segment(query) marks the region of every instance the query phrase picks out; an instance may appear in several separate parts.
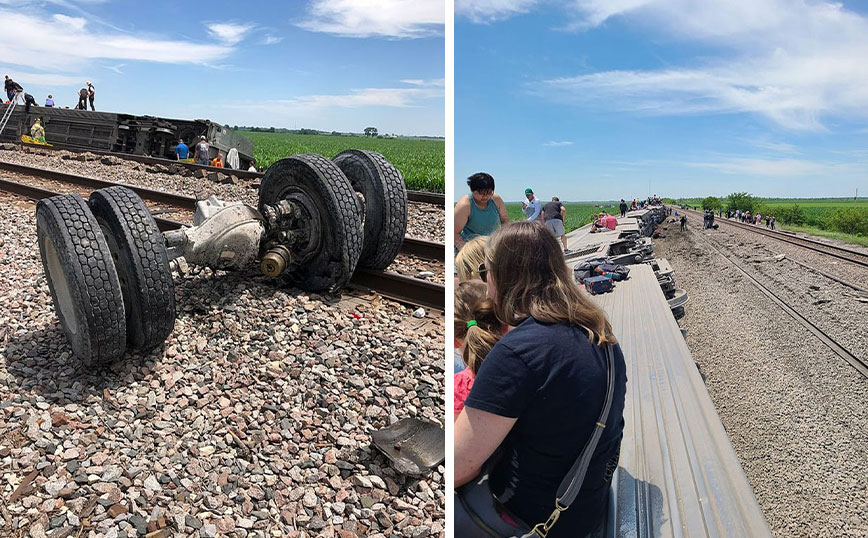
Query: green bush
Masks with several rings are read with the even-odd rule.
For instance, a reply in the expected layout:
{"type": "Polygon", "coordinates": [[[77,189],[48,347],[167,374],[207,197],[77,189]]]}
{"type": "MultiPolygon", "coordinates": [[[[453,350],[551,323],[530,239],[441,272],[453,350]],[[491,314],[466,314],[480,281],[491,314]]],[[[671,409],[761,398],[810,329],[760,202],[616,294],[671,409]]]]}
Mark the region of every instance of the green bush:
{"type": "Polygon", "coordinates": [[[826,229],[859,236],[868,236],[868,209],[851,207],[842,207],[829,212],[823,220],[823,227],[826,229]]]}
{"type": "Polygon", "coordinates": [[[789,208],[784,207],[776,208],[774,213],[777,221],[787,224],[801,226],[805,224],[807,219],[806,215],[803,209],[796,204],[789,208]]]}

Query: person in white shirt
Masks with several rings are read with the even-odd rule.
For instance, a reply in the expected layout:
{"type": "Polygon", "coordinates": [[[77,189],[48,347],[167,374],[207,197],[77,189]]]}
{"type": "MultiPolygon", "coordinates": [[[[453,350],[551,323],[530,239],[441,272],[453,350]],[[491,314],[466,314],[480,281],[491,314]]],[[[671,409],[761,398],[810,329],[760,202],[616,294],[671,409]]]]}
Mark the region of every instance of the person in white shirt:
{"type": "Polygon", "coordinates": [[[525,191],[527,201],[522,201],[523,207],[523,211],[527,216],[527,221],[538,221],[542,208],[541,202],[535,198],[534,194],[531,188],[527,188],[525,191]]]}

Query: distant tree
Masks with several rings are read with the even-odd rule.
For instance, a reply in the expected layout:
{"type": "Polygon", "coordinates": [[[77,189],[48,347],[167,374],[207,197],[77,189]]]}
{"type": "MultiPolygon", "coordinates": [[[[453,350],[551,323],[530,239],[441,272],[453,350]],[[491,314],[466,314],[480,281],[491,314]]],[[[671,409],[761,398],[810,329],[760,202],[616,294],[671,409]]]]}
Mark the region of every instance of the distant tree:
{"type": "Polygon", "coordinates": [[[233,130],[237,130],[235,131],[239,130],[239,126],[238,125],[234,125],[233,128],[233,130]]]}
{"type": "Polygon", "coordinates": [[[364,130],[365,137],[366,136],[376,137],[378,134],[378,129],[375,127],[366,127],[364,130]]]}
{"type": "Polygon", "coordinates": [[[702,206],[703,210],[714,210],[719,209],[723,207],[722,201],[718,198],[713,196],[709,196],[702,200],[702,206]]]}
{"type": "Polygon", "coordinates": [[[753,196],[746,192],[740,192],[738,193],[732,193],[727,197],[728,201],[726,209],[731,210],[749,211],[753,212],[755,200],[753,196]]]}
{"type": "Polygon", "coordinates": [[[273,126],[269,128],[269,132],[273,133],[275,132],[275,128],[273,126]]]}
{"type": "Polygon", "coordinates": [[[858,236],[868,236],[868,209],[852,207],[839,207],[827,214],[823,220],[824,228],[858,236]]]}

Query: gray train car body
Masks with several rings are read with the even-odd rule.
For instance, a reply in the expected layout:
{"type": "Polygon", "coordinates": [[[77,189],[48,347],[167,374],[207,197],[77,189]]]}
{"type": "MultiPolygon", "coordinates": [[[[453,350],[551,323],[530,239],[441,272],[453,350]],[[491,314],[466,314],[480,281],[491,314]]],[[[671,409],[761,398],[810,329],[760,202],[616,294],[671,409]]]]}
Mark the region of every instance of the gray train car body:
{"type": "Polygon", "coordinates": [[[17,106],[2,134],[0,140],[20,141],[20,135],[30,134],[30,127],[37,118],[42,118],[46,133],[46,141],[52,145],[74,149],[86,149],[168,158],[173,159],[178,139],[182,139],[192,148],[201,136],[205,136],[211,147],[209,156],[212,160],[220,151],[225,155],[233,148],[237,149],[242,169],[247,170],[253,158],[253,145],[250,140],[225,126],[207,119],[183,120],[115,113],[44,107],[32,107],[29,114],[24,114],[24,106],[17,106]]]}

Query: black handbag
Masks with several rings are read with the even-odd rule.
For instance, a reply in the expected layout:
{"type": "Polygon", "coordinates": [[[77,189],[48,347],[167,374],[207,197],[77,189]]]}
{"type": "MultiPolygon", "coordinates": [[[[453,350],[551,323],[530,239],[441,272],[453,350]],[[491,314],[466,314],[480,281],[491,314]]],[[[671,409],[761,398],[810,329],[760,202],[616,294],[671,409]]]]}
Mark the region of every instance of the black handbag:
{"type": "Polygon", "coordinates": [[[490,490],[487,473],[482,473],[471,482],[457,489],[454,496],[454,535],[458,538],[545,538],[563,511],[567,510],[579,493],[589,465],[609,416],[614,391],[615,371],[613,346],[607,344],[606,349],[608,369],[607,378],[607,392],[602,410],[593,432],[579,456],[562,481],[557,490],[554,510],[544,523],[539,523],[532,528],[511,514],[506,514],[520,526],[513,526],[506,522],[501,515],[505,510],[490,490]]]}

